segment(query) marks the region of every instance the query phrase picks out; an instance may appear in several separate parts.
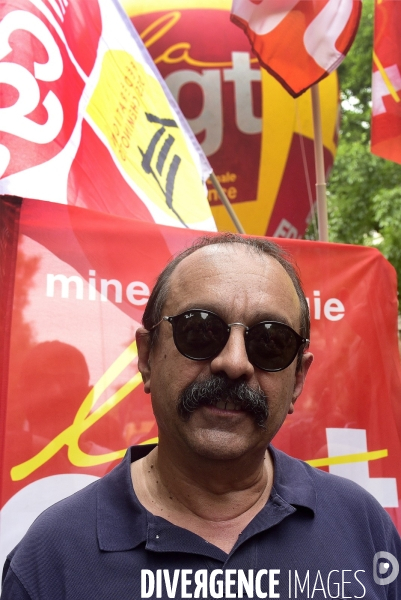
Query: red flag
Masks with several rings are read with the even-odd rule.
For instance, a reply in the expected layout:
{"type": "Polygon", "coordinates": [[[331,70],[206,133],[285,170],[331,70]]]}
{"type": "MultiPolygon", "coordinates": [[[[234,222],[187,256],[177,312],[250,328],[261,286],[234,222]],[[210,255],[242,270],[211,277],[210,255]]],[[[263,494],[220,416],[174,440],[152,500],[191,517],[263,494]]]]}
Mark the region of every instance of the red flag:
{"type": "Polygon", "coordinates": [[[361,12],[361,0],[267,0],[233,0],[231,20],[244,29],[260,62],[272,75],[276,77],[292,96],[297,97],[337,68],[342,61],[351,46],[357,31],[361,12]]]}
{"type": "Polygon", "coordinates": [[[391,0],[380,0],[376,2],[375,13],[375,24],[372,83],[372,118],[371,149],[373,153],[386,159],[401,163],[401,99],[400,95],[401,85],[401,5],[399,1],[391,0]]]}
{"type": "Polygon", "coordinates": [[[198,229],[216,229],[206,196],[205,182],[211,171],[205,156],[137,34],[116,0],[70,0],[66,2],[32,2],[28,0],[0,0],[0,193],[72,205],[142,220],[198,229]]]}

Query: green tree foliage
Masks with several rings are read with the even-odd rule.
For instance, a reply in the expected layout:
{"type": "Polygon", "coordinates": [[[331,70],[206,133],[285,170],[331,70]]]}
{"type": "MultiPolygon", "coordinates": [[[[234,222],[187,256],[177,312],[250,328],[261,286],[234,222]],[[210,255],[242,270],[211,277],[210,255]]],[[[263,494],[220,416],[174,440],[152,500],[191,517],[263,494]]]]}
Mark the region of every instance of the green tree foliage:
{"type": "MultiPolygon", "coordinates": [[[[330,241],[374,246],[381,251],[397,270],[399,285],[401,281],[401,165],[380,158],[370,153],[371,78],[373,38],[374,0],[364,0],[361,22],[354,44],[339,69],[341,93],[341,118],[338,151],[328,184],[328,212],[330,241]]],[[[310,227],[307,237],[315,237],[310,227]]]]}

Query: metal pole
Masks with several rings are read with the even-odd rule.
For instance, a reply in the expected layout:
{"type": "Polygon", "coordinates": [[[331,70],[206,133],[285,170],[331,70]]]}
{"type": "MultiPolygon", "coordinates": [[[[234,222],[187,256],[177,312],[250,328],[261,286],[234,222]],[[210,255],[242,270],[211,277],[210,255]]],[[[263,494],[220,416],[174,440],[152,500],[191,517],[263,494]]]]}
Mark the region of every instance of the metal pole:
{"type": "Polygon", "coordinates": [[[311,87],[314,136],[315,165],[316,173],[316,193],[319,239],[321,241],[328,241],[328,229],[327,206],[326,185],[324,163],[323,146],[321,120],[320,104],[318,84],[316,84],[311,87]]]}
{"type": "Polygon", "coordinates": [[[220,183],[214,173],[213,171],[210,176],[211,181],[217,192],[221,201],[225,207],[230,217],[236,228],[239,233],[245,234],[245,231],[242,226],[228,199],[220,183]]]}

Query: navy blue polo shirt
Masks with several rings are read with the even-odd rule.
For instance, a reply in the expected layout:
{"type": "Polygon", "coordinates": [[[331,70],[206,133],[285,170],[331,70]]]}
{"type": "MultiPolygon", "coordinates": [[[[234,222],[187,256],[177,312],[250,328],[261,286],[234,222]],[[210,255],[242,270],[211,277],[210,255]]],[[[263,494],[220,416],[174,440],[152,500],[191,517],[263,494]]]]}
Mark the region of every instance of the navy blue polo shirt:
{"type": "Polygon", "coordinates": [[[136,600],[140,598],[300,598],[356,598],[401,600],[401,575],[390,581],[396,570],[396,561],[401,562],[401,544],[399,536],[389,516],[371,495],[351,481],[322,472],[275,449],[270,448],[274,461],[274,483],[269,500],[239,536],[233,550],[228,554],[195,534],[150,513],[139,503],[131,483],[130,463],[147,454],[154,446],[131,447],[121,463],[106,476],[48,509],[37,519],[21,542],[8,558],[4,570],[2,600],[136,600]],[[377,552],[391,553],[384,560],[377,552]],[[375,582],[373,574],[374,560],[377,573],[375,582]]]}

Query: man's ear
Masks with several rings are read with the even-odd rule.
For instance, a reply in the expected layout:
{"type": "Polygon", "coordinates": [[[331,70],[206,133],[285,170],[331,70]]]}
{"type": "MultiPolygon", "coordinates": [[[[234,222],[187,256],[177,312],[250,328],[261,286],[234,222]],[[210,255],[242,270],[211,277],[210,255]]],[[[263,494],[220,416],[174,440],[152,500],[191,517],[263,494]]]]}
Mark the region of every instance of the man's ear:
{"type": "Polygon", "coordinates": [[[150,377],[151,373],[150,362],[150,350],[151,352],[150,336],[149,332],[145,328],[141,327],[136,330],[136,340],[138,352],[138,369],[142,376],[143,381],[144,385],[144,389],[145,393],[150,393],[150,377]]]}
{"type": "Polygon", "coordinates": [[[313,361],[313,354],[309,352],[305,352],[302,356],[302,360],[300,368],[295,372],[295,381],[293,394],[291,403],[289,409],[288,414],[292,414],[294,411],[294,406],[295,402],[301,393],[303,388],[307,373],[313,361]]]}

